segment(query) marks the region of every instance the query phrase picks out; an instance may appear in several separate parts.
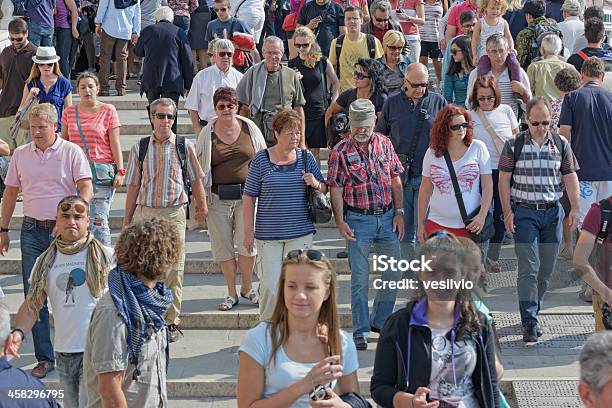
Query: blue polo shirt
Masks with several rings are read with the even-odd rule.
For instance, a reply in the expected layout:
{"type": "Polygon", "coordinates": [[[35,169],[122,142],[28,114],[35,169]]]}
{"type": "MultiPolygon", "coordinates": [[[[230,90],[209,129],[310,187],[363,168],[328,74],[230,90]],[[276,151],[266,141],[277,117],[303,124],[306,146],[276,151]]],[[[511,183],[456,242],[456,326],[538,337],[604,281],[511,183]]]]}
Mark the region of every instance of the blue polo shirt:
{"type": "Polygon", "coordinates": [[[612,181],[612,119],[612,93],[594,83],[587,83],[582,87],[565,95],[558,124],[571,126],[571,146],[580,168],[577,172],[580,181],[612,181]]]}
{"type": "Polygon", "coordinates": [[[407,154],[412,144],[412,140],[415,136],[417,119],[421,114],[424,99],[429,97],[429,103],[427,116],[424,121],[421,133],[418,140],[414,156],[413,166],[409,169],[412,175],[420,175],[422,171],[422,162],[429,145],[429,136],[436,114],[447,105],[445,98],[436,93],[426,92],[416,105],[413,102],[406,94],[403,87],[399,92],[389,96],[383,106],[381,114],[377,122],[376,131],[389,137],[397,154],[407,154]]]}
{"type": "Polygon", "coordinates": [[[25,399],[13,397],[9,397],[9,391],[22,390],[26,392],[29,390],[47,390],[46,386],[39,380],[26,373],[20,369],[12,367],[5,355],[0,358],[0,407],[5,408],[37,408],[60,407],[53,398],[32,398],[32,397],[25,399]]]}

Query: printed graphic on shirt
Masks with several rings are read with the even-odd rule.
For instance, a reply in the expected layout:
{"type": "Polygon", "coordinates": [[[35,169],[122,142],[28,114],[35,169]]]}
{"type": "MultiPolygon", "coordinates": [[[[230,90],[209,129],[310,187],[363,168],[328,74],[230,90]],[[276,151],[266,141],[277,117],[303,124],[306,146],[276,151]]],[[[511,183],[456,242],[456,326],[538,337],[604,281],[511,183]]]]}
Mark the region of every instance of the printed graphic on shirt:
{"type": "Polygon", "coordinates": [[[76,287],[80,286],[84,284],[86,280],[85,275],[85,271],[81,268],[74,268],[68,273],[63,273],[59,274],[56,280],[56,284],[59,289],[65,292],[64,306],[69,307],[73,306],[76,302],[74,291],[76,287]]]}
{"type": "Polygon", "coordinates": [[[432,333],[432,370],[429,387],[431,390],[430,399],[440,401],[439,407],[469,408],[478,406],[473,394],[473,383],[471,377],[476,365],[476,352],[474,342],[470,340],[456,340],[452,349],[450,340],[445,337],[445,333],[432,333]]]}
{"type": "MultiPolygon", "coordinates": [[[[477,163],[468,163],[460,168],[456,173],[458,183],[462,193],[471,192],[475,182],[479,176],[479,167],[477,163]]],[[[442,194],[453,194],[453,187],[450,175],[447,168],[432,164],[431,167],[431,178],[432,182],[442,194]]]]}

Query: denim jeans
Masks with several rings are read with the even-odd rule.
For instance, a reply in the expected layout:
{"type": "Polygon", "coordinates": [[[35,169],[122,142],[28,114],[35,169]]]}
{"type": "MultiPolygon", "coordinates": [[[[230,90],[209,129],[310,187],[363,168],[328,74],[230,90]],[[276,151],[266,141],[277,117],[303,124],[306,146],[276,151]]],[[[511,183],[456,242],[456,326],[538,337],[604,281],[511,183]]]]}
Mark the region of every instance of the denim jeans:
{"type": "Polygon", "coordinates": [[[410,61],[408,62],[412,63],[419,62],[420,53],[421,49],[421,43],[419,39],[407,39],[406,42],[407,55],[410,61]]]}
{"type": "MultiPolygon", "coordinates": [[[[45,229],[37,227],[34,223],[27,219],[24,219],[22,226],[20,237],[20,244],[22,256],[22,276],[24,288],[24,293],[27,295],[30,286],[29,279],[36,260],[50,245],[53,240],[52,234],[52,229],[45,229]]],[[[33,325],[32,332],[36,359],[40,362],[54,362],[53,347],[50,336],[49,315],[47,301],[45,301],[39,313],[39,320],[33,325]]]]}
{"type": "Polygon", "coordinates": [[[70,79],[70,73],[71,69],[70,58],[73,40],[71,28],[56,28],[55,31],[56,43],[55,47],[58,55],[60,59],[59,63],[62,74],[65,78],[70,79]]]}
{"type": "MultiPolygon", "coordinates": [[[[400,247],[397,235],[392,229],[393,211],[389,211],[382,216],[364,215],[348,211],[345,218],[348,225],[353,231],[356,240],[348,240],[348,257],[351,274],[351,303],[353,336],[368,336],[371,326],[381,329],[387,318],[393,311],[397,293],[397,289],[379,289],[376,294],[371,317],[369,316],[368,301],[369,277],[369,255],[372,244],[374,244],[377,255],[385,255],[400,260],[400,247]]],[[[402,277],[401,271],[388,269],[382,273],[382,281],[399,281],[402,277]]]]}
{"type": "Polygon", "coordinates": [[[56,367],[59,379],[59,389],[64,390],[63,406],[66,408],[86,408],[88,400],[86,390],[86,386],[83,375],[83,353],[75,353],[72,355],[64,355],[61,353],[55,353],[56,363],[56,367]]]}
{"type": "Polygon", "coordinates": [[[109,224],[109,214],[112,201],[115,191],[114,187],[106,186],[101,186],[94,184],[94,195],[90,205],[90,228],[94,235],[94,237],[107,246],[111,246],[111,238],[109,224]]]}
{"type": "Polygon", "coordinates": [[[503,214],[498,186],[499,174],[499,170],[492,170],[493,186],[493,223],[495,230],[495,235],[489,241],[489,246],[486,254],[488,258],[497,261],[499,258],[501,247],[505,232],[505,225],[503,219],[503,214]]]}
{"type": "Polygon", "coordinates": [[[422,179],[422,176],[418,175],[412,175],[409,179],[409,183],[403,186],[404,223],[404,237],[401,244],[402,252],[402,258],[408,260],[414,259],[415,253],[415,249],[417,222],[418,210],[418,194],[422,179]]]}
{"type": "Polygon", "coordinates": [[[53,46],[54,27],[44,27],[31,21],[28,24],[28,40],[36,46],[53,46]]]}
{"type": "Polygon", "coordinates": [[[515,251],[518,262],[518,275],[517,282],[521,320],[523,325],[536,323],[539,312],[541,308],[543,297],[546,291],[555,266],[562,235],[562,223],[564,216],[564,212],[560,204],[545,211],[541,211],[517,206],[514,215],[514,222],[516,230],[515,237],[515,251]]]}

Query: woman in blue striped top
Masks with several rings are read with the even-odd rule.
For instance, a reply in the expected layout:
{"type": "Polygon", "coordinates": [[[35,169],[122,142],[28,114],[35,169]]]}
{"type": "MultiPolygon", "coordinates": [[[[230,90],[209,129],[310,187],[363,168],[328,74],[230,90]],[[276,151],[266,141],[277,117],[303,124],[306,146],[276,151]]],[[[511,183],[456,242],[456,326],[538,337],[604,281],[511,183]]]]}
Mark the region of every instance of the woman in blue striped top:
{"type": "Polygon", "coordinates": [[[306,186],[310,186],[324,193],[328,191],[324,179],[313,155],[308,151],[306,166],[302,158],[302,149],[298,148],[300,138],[301,118],[298,113],[292,110],[281,110],[273,119],[272,126],[278,143],[269,149],[258,152],[251,162],[246,181],[243,202],[245,236],[244,241],[247,250],[252,251],[256,239],[258,258],[256,265],[260,282],[259,290],[260,294],[259,307],[261,321],[270,320],[276,300],[277,288],[283,259],[290,250],[308,248],[312,245],[312,239],[316,229],[308,217],[306,186]],[[255,217],[256,203],[257,212],[255,217]]]}
{"type": "Polygon", "coordinates": [[[453,103],[465,107],[465,103],[467,94],[469,74],[475,68],[473,62],[471,51],[471,39],[467,36],[459,36],[451,43],[451,51],[452,59],[448,69],[444,84],[444,96],[448,103],[453,103]]]}

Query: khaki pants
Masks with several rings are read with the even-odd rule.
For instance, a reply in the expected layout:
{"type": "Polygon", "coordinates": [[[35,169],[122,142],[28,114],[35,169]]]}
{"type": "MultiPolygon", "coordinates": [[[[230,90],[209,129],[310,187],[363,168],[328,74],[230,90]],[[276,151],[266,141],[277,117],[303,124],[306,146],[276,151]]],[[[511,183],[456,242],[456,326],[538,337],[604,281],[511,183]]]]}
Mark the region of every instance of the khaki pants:
{"type": "Polygon", "coordinates": [[[101,43],[99,65],[100,63],[100,70],[99,74],[100,84],[100,91],[109,92],[109,77],[111,65],[111,58],[114,48],[116,67],[116,78],[115,87],[117,91],[125,91],[126,87],[126,73],[127,69],[128,45],[129,40],[118,39],[110,36],[103,31],[100,36],[101,43]]]}
{"type": "Polygon", "coordinates": [[[602,307],[604,303],[601,297],[597,293],[593,293],[592,302],[594,312],[595,322],[595,331],[598,332],[604,331],[606,330],[603,323],[603,316],[602,307]]]}
{"type": "MultiPolygon", "coordinates": [[[[186,214],[184,205],[164,208],[154,208],[138,205],[134,213],[133,222],[147,220],[155,217],[175,221],[183,247],[185,241],[186,219],[186,214]]],[[[173,295],[173,303],[166,315],[166,323],[179,325],[180,321],[179,315],[181,307],[185,257],[185,251],[184,249],[182,255],[178,262],[166,278],[165,283],[171,290],[173,295]]]]}
{"type": "Polygon", "coordinates": [[[15,115],[3,118],[0,118],[0,138],[9,144],[11,151],[13,151],[18,147],[29,142],[29,130],[20,128],[18,131],[16,141],[12,140],[10,136],[10,128],[13,123],[15,119],[15,115]]]}

